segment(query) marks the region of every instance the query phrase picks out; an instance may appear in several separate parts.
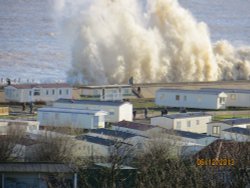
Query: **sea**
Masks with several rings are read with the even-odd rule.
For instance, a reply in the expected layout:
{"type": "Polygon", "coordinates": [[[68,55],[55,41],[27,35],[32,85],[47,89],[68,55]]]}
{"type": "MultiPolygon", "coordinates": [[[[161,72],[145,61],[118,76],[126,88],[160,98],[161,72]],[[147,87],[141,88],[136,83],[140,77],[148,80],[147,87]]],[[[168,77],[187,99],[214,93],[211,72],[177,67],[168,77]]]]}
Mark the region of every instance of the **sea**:
{"type": "MultiPolygon", "coordinates": [[[[67,72],[70,68],[71,64],[71,51],[69,46],[64,41],[60,25],[55,16],[52,0],[0,0],[0,84],[9,78],[16,82],[59,82],[67,80],[67,72]]],[[[188,9],[199,22],[203,22],[207,24],[210,32],[210,36],[213,43],[220,40],[227,40],[236,47],[245,46],[250,46],[250,0],[179,0],[179,2],[184,8],[188,9]]]]}

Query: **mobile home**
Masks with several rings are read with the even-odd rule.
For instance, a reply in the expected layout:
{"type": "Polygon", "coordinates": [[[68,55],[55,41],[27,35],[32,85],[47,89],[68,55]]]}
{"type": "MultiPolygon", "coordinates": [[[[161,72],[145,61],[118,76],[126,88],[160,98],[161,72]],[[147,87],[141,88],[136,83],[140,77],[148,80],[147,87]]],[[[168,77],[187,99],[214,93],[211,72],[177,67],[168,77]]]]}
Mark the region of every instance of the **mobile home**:
{"type": "Polygon", "coordinates": [[[207,134],[209,135],[216,136],[220,136],[222,131],[229,128],[234,127],[246,128],[250,129],[250,118],[236,118],[232,119],[227,119],[219,121],[215,121],[208,123],[207,130],[207,134]]]}
{"type": "Polygon", "coordinates": [[[226,99],[226,107],[250,107],[250,90],[240,89],[232,89],[214,88],[202,88],[202,90],[211,91],[217,91],[226,93],[228,97],[226,99]]]}
{"type": "Polygon", "coordinates": [[[64,127],[70,127],[74,128],[91,129],[104,128],[105,124],[105,117],[107,114],[107,112],[98,110],[86,110],[78,109],[62,108],[50,107],[46,107],[44,108],[39,108],[38,111],[38,122],[39,120],[41,126],[45,126],[64,127]]]}
{"type": "Polygon", "coordinates": [[[106,117],[106,121],[109,122],[118,122],[123,120],[132,121],[133,117],[132,112],[133,108],[132,104],[128,102],[114,101],[106,101],[86,100],[73,100],[65,99],[61,99],[56,101],[53,105],[54,107],[63,108],[74,108],[79,109],[98,110],[102,110],[108,112],[108,114],[106,117]]]}
{"type": "Polygon", "coordinates": [[[160,89],[156,92],[155,103],[160,106],[174,107],[178,107],[202,109],[225,109],[225,103],[227,96],[224,92],[218,91],[197,90],[193,90],[173,89],[160,89]]]}
{"type": "Polygon", "coordinates": [[[54,83],[50,84],[25,84],[9,85],[4,88],[5,98],[6,101],[13,102],[18,102],[23,103],[30,102],[43,101],[45,102],[54,101],[58,99],[63,98],[71,99],[72,97],[72,87],[69,85],[65,83],[54,83]]]}
{"type": "Polygon", "coordinates": [[[197,113],[182,113],[166,115],[162,116],[152,117],[151,120],[151,125],[157,125],[164,128],[177,130],[193,132],[198,133],[206,133],[207,131],[207,123],[212,121],[212,116],[208,114],[200,112],[195,112],[197,113]]]}
{"type": "Polygon", "coordinates": [[[132,91],[132,87],[129,85],[103,85],[99,86],[82,86],[81,89],[81,95],[85,97],[88,97],[98,99],[105,101],[110,101],[123,100],[123,99],[131,97],[133,95],[132,91]]]}

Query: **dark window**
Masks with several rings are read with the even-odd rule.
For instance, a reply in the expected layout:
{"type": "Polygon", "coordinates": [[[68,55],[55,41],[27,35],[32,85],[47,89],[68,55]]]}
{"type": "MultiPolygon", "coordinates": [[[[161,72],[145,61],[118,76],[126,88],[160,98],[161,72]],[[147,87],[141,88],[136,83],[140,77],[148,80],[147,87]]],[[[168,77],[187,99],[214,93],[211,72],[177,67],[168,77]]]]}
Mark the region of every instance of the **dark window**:
{"type": "Polygon", "coordinates": [[[34,92],[34,96],[39,96],[40,94],[40,90],[39,89],[35,89],[34,92]]]}
{"type": "Polygon", "coordinates": [[[179,101],[180,99],[180,95],[176,95],[176,101],[179,101]]]}
{"type": "Polygon", "coordinates": [[[59,93],[60,96],[62,94],[62,90],[60,88],[59,93]]]}
{"type": "Polygon", "coordinates": [[[55,94],[55,90],[53,88],[52,93],[53,96],[55,94]]]}

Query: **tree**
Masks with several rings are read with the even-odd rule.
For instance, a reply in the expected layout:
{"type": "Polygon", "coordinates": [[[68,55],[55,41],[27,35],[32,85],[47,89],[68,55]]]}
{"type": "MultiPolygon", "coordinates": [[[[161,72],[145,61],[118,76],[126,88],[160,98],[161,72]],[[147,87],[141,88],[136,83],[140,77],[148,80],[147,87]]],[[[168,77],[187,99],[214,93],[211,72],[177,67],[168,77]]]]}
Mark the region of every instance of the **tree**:
{"type": "Polygon", "coordinates": [[[24,133],[23,129],[19,128],[15,128],[9,127],[7,129],[7,134],[5,135],[1,135],[0,138],[0,161],[13,161],[17,160],[21,157],[22,153],[22,147],[19,145],[24,137],[24,133]]]}
{"type": "Polygon", "coordinates": [[[164,135],[160,135],[153,139],[148,143],[144,152],[140,155],[136,156],[134,165],[138,168],[139,173],[138,178],[138,187],[159,187],[157,188],[166,187],[198,187],[201,183],[202,179],[198,170],[191,160],[186,159],[184,160],[179,156],[177,140],[173,140],[174,137],[169,138],[166,134],[164,135]]]}
{"type": "Polygon", "coordinates": [[[250,166],[250,155],[249,157],[250,149],[250,142],[246,141],[247,142],[241,142],[230,140],[217,140],[206,147],[195,155],[196,160],[203,160],[202,164],[200,163],[199,167],[203,178],[203,182],[207,182],[207,187],[245,187],[250,184],[249,168],[250,166]]]}
{"type": "Polygon", "coordinates": [[[111,142],[114,143],[110,146],[108,156],[102,159],[101,163],[96,163],[101,161],[98,159],[97,161],[95,157],[91,157],[87,160],[83,161],[82,165],[78,165],[80,173],[79,172],[80,186],[83,187],[94,187],[107,188],[124,187],[125,182],[129,184],[127,180],[132,175],[130,172],[125,175],[123,172],[124,165],[129,164],[134,154],[134,146],[125,142],[125,140],[120,140],[112,137],[111,142]]]}
{"type": "Polygon", "coordinates": [[[31,160],[35,161],[52,162],[69,163],[73,162],[73,149],[74,143],[71,137],[69,136],[58,133],[47,131],[43,131],[44,134],[38,137],[37,142],[39,143],[35,146],[34,150],[33,155],[31,160]]]}

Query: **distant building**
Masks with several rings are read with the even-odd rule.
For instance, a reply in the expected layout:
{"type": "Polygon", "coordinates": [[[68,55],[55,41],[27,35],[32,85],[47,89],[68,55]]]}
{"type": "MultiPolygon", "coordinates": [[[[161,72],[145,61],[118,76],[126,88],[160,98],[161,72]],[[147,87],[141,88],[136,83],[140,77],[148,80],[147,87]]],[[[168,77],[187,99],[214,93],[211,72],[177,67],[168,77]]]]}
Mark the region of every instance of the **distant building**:
{"type": "Polygon", "coordinates": [[[108,114],[106,117],[106,121],[109,122],[118,122],[123,120],[132,121],[133,117],[133,106],[132,104],[128,102],[114,101],[104,101],[84,100],[73,100],[65,99],[61,99],[56,101],[53,105],[54,107],[59,108],[71,108],[76,109],[95,110],[100,110],[108,112],[108,114]]]}
{"type": "Polygon", "coordinates": [[[159,89],[156,93],[155,99],[155,103],[160,106],[174,107],[178,107],[202,109],[225,109],[226,107],[225,103],[227,96],[224,92],[218,91],[196,90],[173,89],[159,89]]]}
{"type": "Polygon", "coordinates": [[[212,116],[208,114],[200,112],[195,112],[193,113],[182,113],[166,115],[162,116],[152,117],[151,120],[151,125],[157,125],[164,128],[178,130],[193,132],[200,133],[206,133],[207,131],[207,123],[212,121],[212,116]]]}
{"type": "Polygon", "coordinates": [[[214,88],[202,88],[202,90],[211,91],[217,91],[226,93],[228,97],[226,99],[226,107],[250,107],[250,90],[248,89],[232,89],[214,88]]]}
{"type": "Polygon", "coordinates": [[[5,162],[0,164],[0,179],[1,187],[4,188],[16,187],[20,188],[33,187],[39,188],[59,187],[63,186],[70,188],[77,188],[77,173],[73,169],[73,168],[64,164],[58,163],[47,163],[37,162],[39,163],[31,162],[33,163],[27,162],[5,162]]]}
{"type": "Polygon", "coordinates": [[[221,139],[230,140],[240,141],[243,142],[247,141],[250,142],[250,129],[243,128],[239,127],[233,127],[226,129],[222,130],[221,135],[221,139]]]}
{"type": "Polygon", "coordinates": [[[80,87],[82,91],[81,94],[82,96],[91,98],[98,99],[104,101],[120,101],[126,98],[130,98],[132,95],[133,97],[132,88],[130,85],[101,85],[99,86],[84,86],[80,87]]]}
{"type": "Polygon", "coordinates": [[[233,127],[250,128],[250,118],[237,118],[233,119],[227,119],[219,121],[215,121],[208,123],[207,130],[207,134],[209,135],[216,136],[220,137],[221,135],[221,131],[224,131],[222,130],[227,129],[233,127]]]}
{"type": "Polygon", "coordinates": [[[39,108],[38,111],[38,122],[39,120],[41,126],[65,127],[79,128],[84,129],[91,129],[104,128],[105,126],[105,117],[108,113],[104,111],[98,110],[81,109],[73,108],[75,109],[69,108],[47,107],[43,108],[39,108]]]}
{"type": "Polygon", "coordinates": [[[24,103],[31,102],[44,101],[42,102],[54,101],[61,98],[71,99],[72,97],[72,87],[69,85],[65,83],[54,83],[52,84],[27,84],[9,85],[4,88],[5,97],[6,101],[13,102],[17,102],[24,103]]]}

